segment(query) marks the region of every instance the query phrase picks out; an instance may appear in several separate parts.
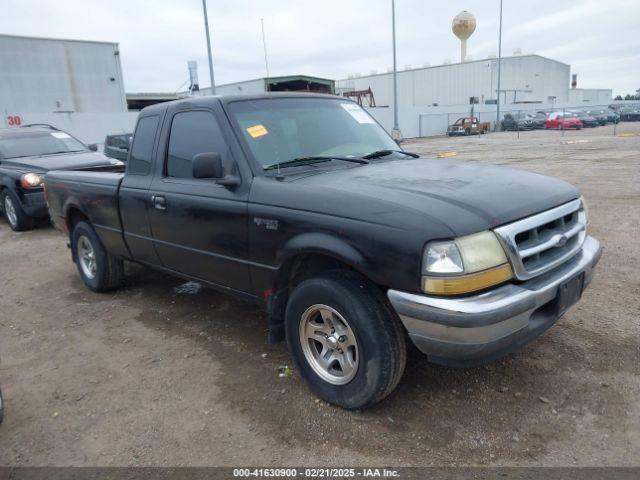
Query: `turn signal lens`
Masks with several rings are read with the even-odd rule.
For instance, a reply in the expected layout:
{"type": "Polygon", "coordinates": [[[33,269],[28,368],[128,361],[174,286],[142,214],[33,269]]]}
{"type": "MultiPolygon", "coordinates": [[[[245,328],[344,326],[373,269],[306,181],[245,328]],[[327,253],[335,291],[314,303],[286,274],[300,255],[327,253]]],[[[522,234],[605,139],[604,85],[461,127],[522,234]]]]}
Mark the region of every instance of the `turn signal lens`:
{"type": "Polygon", "coordinates": [[[508,263],[487,270],[467,275],[440,277],[423,277],[423,292],[436,295],[452,295],[468,293],[480,290],[508,281],[513,277],[513,271],[508,263]]]}
{"type": "Polygon", "coordinates": [[[21,186],[28,189],[32,188],[40,187],[43,181],[43,177],[35,173],[28,173],[21,176],[21,186]]]}

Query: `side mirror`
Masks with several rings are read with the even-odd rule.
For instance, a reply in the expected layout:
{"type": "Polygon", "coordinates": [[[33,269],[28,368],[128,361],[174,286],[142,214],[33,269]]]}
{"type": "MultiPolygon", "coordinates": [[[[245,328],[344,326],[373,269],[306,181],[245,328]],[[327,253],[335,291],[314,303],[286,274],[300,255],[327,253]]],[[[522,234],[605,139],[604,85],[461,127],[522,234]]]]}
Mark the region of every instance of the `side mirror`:
{"type": "Polygon", "coordinates": [[[193,157],[192,168],[193,177],[203,179],[208,178],[219,179],[223,177],[223,170],[221,157],[219,153],[213,152],[199,153],[193,157]]]}
{"type": "Polygon", "coordinates": [[[90,144],[87,146],[90,151],[96,152],[98,149],[98,148],[97,144],[93,143],[95,144],[90,144]]]}

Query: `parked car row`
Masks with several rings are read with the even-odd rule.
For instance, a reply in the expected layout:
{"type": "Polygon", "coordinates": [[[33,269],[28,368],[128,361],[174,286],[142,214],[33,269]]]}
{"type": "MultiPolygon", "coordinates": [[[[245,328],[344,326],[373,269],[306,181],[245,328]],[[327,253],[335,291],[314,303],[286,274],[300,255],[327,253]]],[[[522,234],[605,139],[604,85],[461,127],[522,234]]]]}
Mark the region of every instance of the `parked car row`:
{"type": "MultiPolygon", "coordinates": [[[[611,109],[595,109],[591,110],[566,110],[527,112],[509,113],[505,114],[501,122],[501,130],[508,131],[542,129],[571,129],[592,128],[609,123],[617,123],[624,118],[615,111],[611,109]]],[[[638,119],[640,119],[640,109],[638,112],[638,119]]]]}
{"type": "Polygon", "coordinates": [[[640,105],[635,106],[625,106],[621,108],[617,111],[621,121],[640,121],[640,105]]]}

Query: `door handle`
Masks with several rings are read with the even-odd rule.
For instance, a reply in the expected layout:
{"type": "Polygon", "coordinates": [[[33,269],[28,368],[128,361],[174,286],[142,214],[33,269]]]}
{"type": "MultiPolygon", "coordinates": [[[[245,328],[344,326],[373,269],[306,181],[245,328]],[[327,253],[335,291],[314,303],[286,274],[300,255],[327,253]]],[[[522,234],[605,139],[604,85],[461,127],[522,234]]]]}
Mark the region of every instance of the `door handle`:
{"type": "Polygon", "coordinates": [[[152,195],[152,200],[154,208],[155,208],[159,210],[166,210],[166,199],[164,196],[158,195],[152,195]]]}

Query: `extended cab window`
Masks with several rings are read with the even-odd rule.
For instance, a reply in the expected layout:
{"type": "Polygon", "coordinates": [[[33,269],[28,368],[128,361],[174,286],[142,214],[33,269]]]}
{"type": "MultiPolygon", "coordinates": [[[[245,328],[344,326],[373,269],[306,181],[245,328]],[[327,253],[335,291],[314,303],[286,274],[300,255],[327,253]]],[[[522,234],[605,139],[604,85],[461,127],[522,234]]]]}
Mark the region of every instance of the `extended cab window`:
{"type": "Polygon", "coordinates": [[[134,136],[130,159],[128,163],[128,174],[148,175],[150,171],[151,159],[155,135],[159,121],[159,116],[147,116],[139,119],[134,136]]]}
{"type": "Polygon", "coordinates": [[[166,166],[166,176],[177,178],[192,178],[192,161],[194,156],[200,153],[219,153],[222,157],[224,162],[227,147],[219,125],[212,113],[205,111],[189,111],[178,113],[174,116],[171,126],[166,166]]]}

